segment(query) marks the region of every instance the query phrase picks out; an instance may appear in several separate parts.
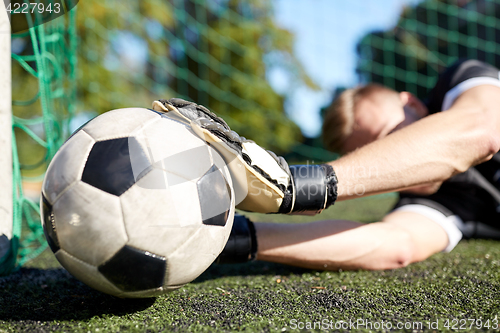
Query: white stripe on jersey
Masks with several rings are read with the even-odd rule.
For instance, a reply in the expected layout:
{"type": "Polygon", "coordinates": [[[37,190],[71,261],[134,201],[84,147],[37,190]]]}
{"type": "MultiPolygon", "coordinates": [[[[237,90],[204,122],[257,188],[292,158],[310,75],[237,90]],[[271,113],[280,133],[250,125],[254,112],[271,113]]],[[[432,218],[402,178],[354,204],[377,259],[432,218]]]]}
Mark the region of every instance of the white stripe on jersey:
{"type": "Polygon", "coordinates": [[[456,215],[447,216],[438,210],[421,204],[408,204],[395,209],[394,211],[404,211],[413,212],[424,216],[433,221],[442,227],[448,236],[448,243],[447,247],[442,252],[450,252],[458,243],[462,238],[464,234],[460,231],[464,228],[464,223],[462,219],[456,215]]]}
{"type": "Polygon", "coordinates": [[[491,77],[479,77],[471,78],[462,82],[447,92],[444,98],[443,103],[441,109],[443,111],[448,110],[459,96],[464,92],[469,89],[482,85],[492,85],[500,87],[500,71],[499,74],[499,80],[491,77]]]}

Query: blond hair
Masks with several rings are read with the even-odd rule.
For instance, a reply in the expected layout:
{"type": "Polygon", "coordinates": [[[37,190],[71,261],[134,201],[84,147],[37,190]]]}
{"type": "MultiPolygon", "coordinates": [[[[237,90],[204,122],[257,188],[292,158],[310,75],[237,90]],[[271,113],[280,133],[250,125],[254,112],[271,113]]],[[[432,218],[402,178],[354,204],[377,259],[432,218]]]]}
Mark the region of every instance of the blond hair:
{"type": "Polygon", "coordinates": [[[367,85],[345,90],[337,97],[327,109],[324,118],[322,129],[322,136],[325,149],[342,154],[346,152],[344,148],[346,141],[353,132],[355,128],[355,112],[357,104],[361,99],[376,93],[396,93],[395,91],[379,84],[372,83],[367,85]]]}

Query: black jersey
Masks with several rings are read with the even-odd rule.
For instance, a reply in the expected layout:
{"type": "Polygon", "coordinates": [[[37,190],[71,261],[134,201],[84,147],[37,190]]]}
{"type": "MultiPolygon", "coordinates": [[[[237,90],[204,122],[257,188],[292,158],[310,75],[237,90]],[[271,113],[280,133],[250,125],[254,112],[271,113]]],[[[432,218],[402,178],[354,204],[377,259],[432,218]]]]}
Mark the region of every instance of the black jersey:
{"type": "Polygon", "coordinates": [[[449,67],[439,76],[438,80],[433,89],[429,92],[428,97],[425,103],[428,108],[430,114],[442,111],[443,102],[446,94],[458,85],[463,82],[470,79],[483,77],[488,78],[499,79],[499,70],[493,66],[477,60],[462,59],[449,67]]]}
{"type": "MultiPolygon", "coordinates": [[[[410,204],[421,204],[436,209],[447,216],[457,215],[465,222],[474,222],[474,225],[484,224],[500,229],[500,153],[497,153],[491,160],[474,167],[445,181],[437,192],[428,196],[401,193],[400,198],[395,208],[410,204]]],[[[465,81],[476,78],[486,78],[499,80],[499,70],[492,66],[476,60],[462,60],[447,69],[439,78],[435,86],[431,91],[426,102],[430,114],[442,111],[444,98],[450,91],[465,81]]],[[[473,228],[468,234],[464,232],[464,237],[488,237],[488,235],[481,235],[477,228],[473,228]]]]}

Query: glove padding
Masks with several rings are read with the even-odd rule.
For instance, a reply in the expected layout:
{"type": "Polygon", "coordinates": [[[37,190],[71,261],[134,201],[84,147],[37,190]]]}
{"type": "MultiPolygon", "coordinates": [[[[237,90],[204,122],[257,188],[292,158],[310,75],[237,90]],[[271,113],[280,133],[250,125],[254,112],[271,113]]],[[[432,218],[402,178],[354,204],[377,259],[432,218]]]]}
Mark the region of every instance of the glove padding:
{"type": "Polygon", "coordinates": [[[229,128],[225,121],[203,106],[177,98],[173,98],[169,100],[158,100],[153,103],[153,110],[160,112],[166,112],[191,126],[192,130],[202,139],[219,152],[224,158],[231,175],[235,192],[236,208],[249,211],[264,213],[297,213],[316,214],[333,204],[337,195],[337,180],[333,168],[329,165],[298,165],[289,167],[284,158],[276,156],[273,152],[265,150],[252,141],[240,136],[229,128]]]}

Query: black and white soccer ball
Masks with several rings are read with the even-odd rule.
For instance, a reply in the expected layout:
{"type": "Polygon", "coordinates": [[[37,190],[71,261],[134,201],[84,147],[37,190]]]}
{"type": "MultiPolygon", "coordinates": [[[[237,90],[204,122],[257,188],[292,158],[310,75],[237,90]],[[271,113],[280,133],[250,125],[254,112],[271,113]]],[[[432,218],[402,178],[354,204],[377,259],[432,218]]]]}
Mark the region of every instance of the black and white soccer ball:
{"type": "Polygon", "coordinates": [[[189,125],[166,114],[140,108],[130,108],[110,111],[95,118],[72,135],[56,154],[47,171],[42,189],[41,212],[44,231],[49,245],[60,263],[73,275],[88,285],[103,292],[122,297],[151,297],[179,287],[193,280],[209,267],[225,246],[232,226],[235,206],[231,179],[225,163],[221,156],[193,132],[189,125]]]}

